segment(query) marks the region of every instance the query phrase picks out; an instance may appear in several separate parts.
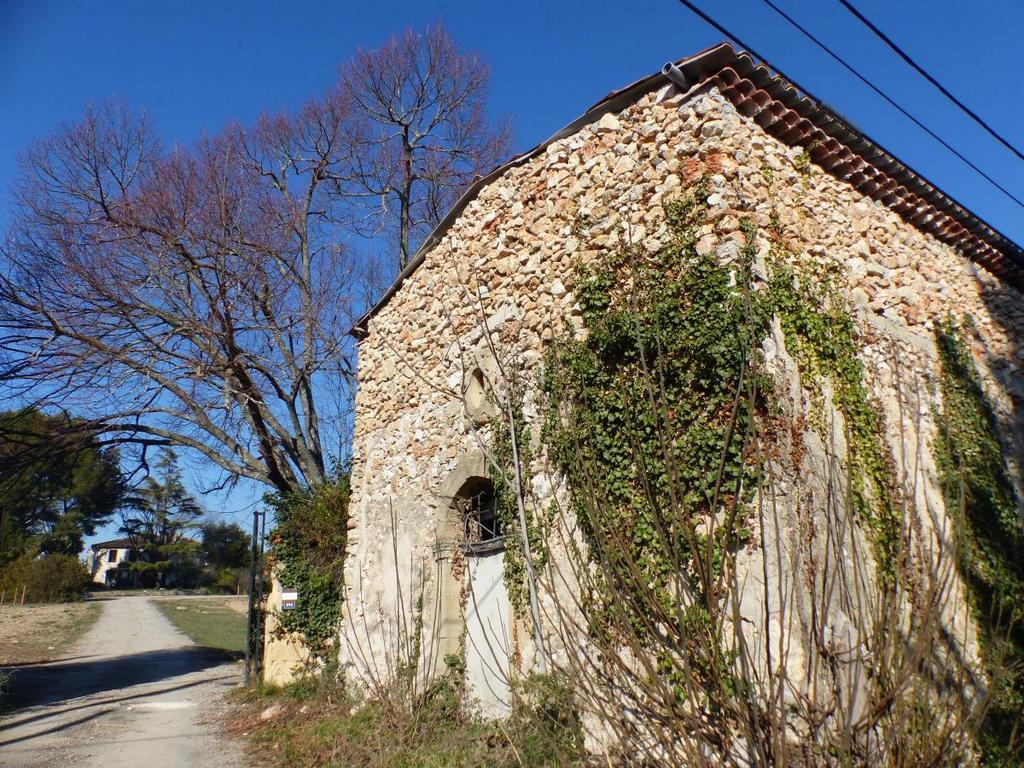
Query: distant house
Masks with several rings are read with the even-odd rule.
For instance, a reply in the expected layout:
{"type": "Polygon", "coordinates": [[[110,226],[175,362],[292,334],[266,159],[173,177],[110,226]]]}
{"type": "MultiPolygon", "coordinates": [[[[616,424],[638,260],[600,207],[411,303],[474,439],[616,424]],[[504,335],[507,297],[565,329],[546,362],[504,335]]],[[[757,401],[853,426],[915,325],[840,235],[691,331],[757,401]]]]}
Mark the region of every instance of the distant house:
{"type": "MultiPolygon", "coordinates": [[[[90,548],[86,560],[86,565],[93,583],[107,587],[132,588],[148,585],[144,577],[140,580],[139,571],[118,567],[125,562],[151,562],[152,554],[133,547],[130,539],[122,538],[93,544],[90,548]]],[[[175,543],[192,545],[198,553],[201,541],[184,536],[175,543]]],[[[174,565],[181,565],[184,557],[176,551],[166,556],[167,560],[174,565]]],[[[180,574],[161,586],[182,587],[180,574]]],[[[206,564],[201,561],[196,561],[198,565],[206,564]]],[[[192,561],[191,556],[183,560],[192,561]]],[[[184,586],[195,586],[187,582],[184,586]]],[[[158,579],[154,572],[153,579],[158,579]]]]}
{"type": "Polygon", "coordinates": [[[105,586],[113,586],[116,581],[118,566],[121,562],[135,560],[135,552],[129,539],[123,538],[97,543],[92,545],[87,556],[86,565],[93,583],[105,586]]]}

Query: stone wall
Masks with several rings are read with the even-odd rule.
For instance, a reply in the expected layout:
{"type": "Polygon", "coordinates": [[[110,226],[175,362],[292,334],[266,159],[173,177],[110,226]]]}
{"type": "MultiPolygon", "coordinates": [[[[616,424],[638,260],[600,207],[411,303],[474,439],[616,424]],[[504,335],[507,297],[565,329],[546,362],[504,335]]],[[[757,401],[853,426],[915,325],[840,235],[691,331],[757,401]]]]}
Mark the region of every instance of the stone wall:
{"type": "MultiPolygon", "coordinates": [[[[729,258],[742,240],[741,221],[751,218],[762,231],[777,227],[790,253],[804,264],[838,262],[847,280],[846,291],[862,328],[869,385],[883,406],[890,442],[918,506],[938,533],[945,525],[930,446],[934,431],[936,353],[931,329],[950,312],[973,317],[972,348],[1001,421],[1011,462],[1018,468],[1022,457],[1020,408],[1024,407],[1024,303],[1021,295],[940,242],[806,160],[800,149],[785,146],[742,116],[711,87],[683,95],[670,85],[548,147],[542,153],[510,169],[479,192],[414,272],[369,323],[368,336],[360,343],[351,511],[355,527],[350,540],[342,659],[352,667],[364,666],[369,655],[387,656],[387,636],[421,584],[428,608],[449,617],[461,596],[444,593],[436,544],[452,537],[451,476],[488,435],[466,411],[461,392],[470,370],[501,368],[504,355],[527,386],[539,378],[544,346],[568,323],[579,322],[573,294],[574,266],[624,239],[654,247],[665,235],[662,206],[705,176],[710,180],[707,223],[701,231],[697,249],[729,258]]],[[[540,452],[529,479],[542,494],[551,492],[540,452]]],[[[516,626],[517,651],[530,658],[529,627],[520,619],[516,626]]],[[[529,392],[524,413],[536,430],[537,410],[529,392]]],[[[774,566],[779,573],[799,567],[785,558],[774,566]]],[[[427,616],[426,637],[443,634],[427,616]]],[[[771,245],[765,236],[756,243],[762,256],[771,245]]]]}
{"type": "Polygon", "coordinates": [[[281,611],[282,593],[281,585],[276,578],[271,578],[271,590],[266,599],[266,625],[264,629],[263,670],[263,682],[273,685],[283,685],[291,681],[305,669],[309,661],[308,653],[298,637],[291,635],[279,636],[277,614],[281,611]]]}

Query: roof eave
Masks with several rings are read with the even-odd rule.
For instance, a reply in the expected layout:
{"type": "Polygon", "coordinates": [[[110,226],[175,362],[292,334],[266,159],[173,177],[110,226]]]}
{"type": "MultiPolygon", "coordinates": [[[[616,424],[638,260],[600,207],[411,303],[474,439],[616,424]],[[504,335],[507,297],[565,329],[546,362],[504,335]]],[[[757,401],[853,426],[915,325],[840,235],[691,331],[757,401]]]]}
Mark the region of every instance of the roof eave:
{"type": "MultiPolygon", "coordinates": [[[[805,117],[813,118],[814,127],[841,143],[857,157],[877,168],[881,166],[887,176],[965,230],[974,244],[955,245],[986,266],[985,248],[1008,257],[1007,275],[1002,277],[1024,290],[1024,250],[890,152],[830,106],[814,98],[791,79],[757,61],[744,51],[737,52],[729,43],[724,42],[675,63],[677,69],[691,85],[689,92],[712,83],[720,72],[732,64],[742,76],[755,78],[760,87],[769,91],[769,95],[805,117]]],[[[611,93],[591,106],[587,111],[544,141],[474,181],[433,230],[379,300],[355,322],[349,333],[361,341],[368,335],[370,321],[418,267],[480,190],[508,170],[537,156],[554,142],[572,135],[609,112],[620,111],[643,95],[665,84],[678,81],[667,64],[665,69],[611,93]]]]}

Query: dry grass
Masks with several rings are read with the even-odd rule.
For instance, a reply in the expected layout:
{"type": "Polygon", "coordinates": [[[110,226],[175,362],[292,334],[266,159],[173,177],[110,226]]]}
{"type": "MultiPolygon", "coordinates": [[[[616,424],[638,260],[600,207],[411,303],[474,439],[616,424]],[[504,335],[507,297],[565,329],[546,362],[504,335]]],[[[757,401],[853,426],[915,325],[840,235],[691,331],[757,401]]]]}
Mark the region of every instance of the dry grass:
{"type": "Polygon", "coordinates": [[[100,602],[82,602],[51,604],[27,605],[20,607],[5,605],[0,610],[0,666],[13,666],[25,664],[35,664],[59,659],[67,649],[88,630],[99,617],[102,609],[100,602]]]}
{"type": "Polygon", "coordinates": [[[459,686],[450,678],[442,678],[425,695],[411,699],[402,684],[357,701],[338,683],[307,679],[283,688],[259,687],[242,692],[226,726],[228,731],[249,741],[252,764],[297,768],[316,765],[344,768],[455,768],[577,765],[580,755],[578,724],[564,707],[565,699],[550,683],[534,679],[529,695],[532,705],[520,701],[505,721],[482,721],[462,706],[459,686]]]}

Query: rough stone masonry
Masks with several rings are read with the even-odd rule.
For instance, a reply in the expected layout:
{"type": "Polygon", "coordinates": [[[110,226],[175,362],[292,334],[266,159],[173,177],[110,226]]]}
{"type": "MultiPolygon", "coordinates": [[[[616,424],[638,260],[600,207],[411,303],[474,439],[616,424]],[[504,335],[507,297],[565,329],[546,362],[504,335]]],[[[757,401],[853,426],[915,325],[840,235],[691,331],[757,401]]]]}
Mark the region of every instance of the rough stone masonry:
{"type": "MultiPolygon", "coordinates": [[[[480,455],[491,432],[467,403],[466,391],[481,374],[500,387],[507,359],[514,359],[515,375],[527,388],[523,416],[539,436],[537,390],[545,347],[567,323],[580,325],[574,293],[575,267],[625,240],[655,248],[666,235],[663,204],[682,195],[702,178],[708,179],[707,220],[699,232],[698,251],[730,259],[744,239],[740,223],[749,218],[759,227],[758,254],[768,253],[767,227],[777,226],[791,256],[805,266],[835,262],[845,277],[843,289],[860,328],[869,387],[884,409],[889,445],[901,466],[910,467],[913,504],[939,536],[946,525],[931,446],[935,431],[937,360],[932,328],[951,312],[973,318],[972,351],[1001,424],[1008,461],[1015,470],[1022,460],[1020,416],[1024,401],[1024,302],[1019,291],[964,255],[962,250],[927,233],[881,202],[865,196],[844,179],[808,161],[806,147],[786,145],[738,110],[713,82],[698,83],[686,91],[662,80],[622,107],[595,117],[484,183],[426,251],[424,257],[366,323],[360,345],[352,472],[351,533],[340,654],[348,670],[364,670],[394,654],[402,622],[418,592],[441,618],[425,622],[424,644],[451,651],[464,641],[465,577],[449,545],[459,534],[451,496],[465,478],[487,472],[480,455]],[[587,221],[587,237],[579,236],[579,221],[587,221]]],[[[529,668],[534,650],[528,618],[508,615],[509,654],[529,668]]],[[[536,452],[526,480],[540,497],[560,492],[542,451],[536,452]]],[[[788,550],[772,560],[771,579],[795,579],[796,556],[788,550]]],[[[792,539],[799,524],[795,505],[781,516],[792,539]]],[[[765,621],[753,606],[748,618],[757,633],[765,621]]],[[[751,585],[750,607],[771,585],[751,585]]],[[[782,339],[776,339],[774,356],[785,369],[782,339]]],[[[760,575],[759,555],[752,552],[746,565],[760,575]]]]}

